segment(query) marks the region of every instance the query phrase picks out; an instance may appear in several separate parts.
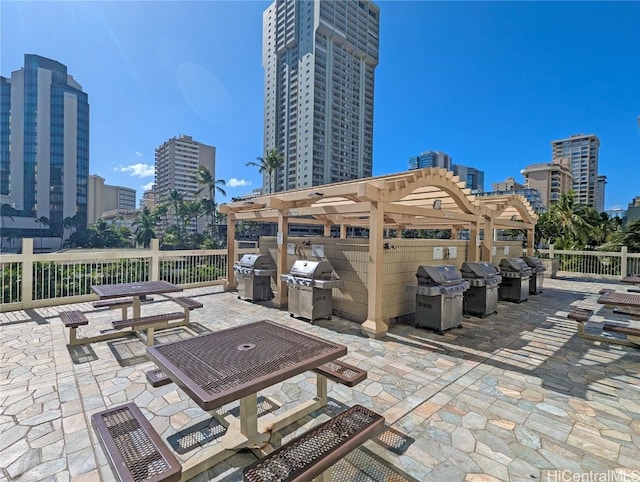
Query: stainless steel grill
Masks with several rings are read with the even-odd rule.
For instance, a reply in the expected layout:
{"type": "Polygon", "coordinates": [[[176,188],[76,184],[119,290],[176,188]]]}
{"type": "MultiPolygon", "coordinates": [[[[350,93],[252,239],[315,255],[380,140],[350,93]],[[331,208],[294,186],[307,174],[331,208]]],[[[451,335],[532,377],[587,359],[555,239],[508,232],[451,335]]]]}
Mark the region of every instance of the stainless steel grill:
{"type": "Polygon", "coordinates": [[[309,319],[310,323],[319,318],[331,319],[332,313],[332,289],[342,286],[344,282],[333,275],[333,269],[330,263],[326,261],[296,260],[288,274],[281,275],[282,280],[286,281],[288,288],[288,302],[290,315],[309,319]]]}
{"type": "Polygon", "coordinates": [[[462,310],[463,294],[469,287],[469,282],[463,279],[461,273],[456,267],[449,265],[441,265],[437,266],[419,266],[416,274],[418,285],[409,285],[408,289],[415,290],[416,298],[416,326],[429,328],[435,330],[440,334],[453,327],[462,328],[462,310]]]}
{"type": "Polygon", "coordinates": [[[539,259],[538,257],[532,256],[522,256],[522,258],[525,262],[532,270],[532,274],[529,281],[529,294],[537,294],[543,292],[543,286],[544,272],[546,269],[543,263],[539,259]]]}
{"type": "Polygon", "coordinates": [[[500,267],[502,279],[499,290],[499,296],[501,300],[512,301],[519,303],[528,299],[529,287],[529,282],[532,272],[530,268],[522,258],[503,258],[500,262],[500,267]]]}
{"type": "Polygon", "coordinates": [[[497,312],[498,291],[502,278],[497,268],[489,262],[483,261],[478,262],[464,262],[461,269],[462,276],[470,283],[470,289],[464,292],[464,307],[467,313],[476,315],[483,317],[497,312]]]}
{"type": "Polygon", "coordinates": [[[245,254],[233,267],[238,286],[238,298],[253,301],[269,300],[273,298],[273,293],[271,287],[271,276],[276,275],[277,271],[275,263],[270,255],[266,254],[245,254]]]}

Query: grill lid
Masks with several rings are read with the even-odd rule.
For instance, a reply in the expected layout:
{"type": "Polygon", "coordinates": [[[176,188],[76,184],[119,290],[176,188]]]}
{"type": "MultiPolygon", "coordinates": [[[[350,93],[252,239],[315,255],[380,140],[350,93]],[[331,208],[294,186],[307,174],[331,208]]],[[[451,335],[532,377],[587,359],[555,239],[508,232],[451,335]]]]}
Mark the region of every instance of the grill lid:
{"type": "Polygon", "coordinates": [[[330,280],[331,278],[333,269],[331,265],[328,261],[320,261],[304,260],[300,259],[295,261],[290,270],[290,275],[304,278],[322,280],[330,280]]]}
{"type": "Polygon", "coordinates": [[[522,256],[522,258],[528,266],[534,269],[534,271],[539,272],[545,271],[546,269],[544,265],[540,260],[538,257],[532,256],[522,256]]]}
{"type": "Polygon", "coordinates": [[[486,261],[481,261],[479,262],[464,262],[461,268],[461,273],[464,278],[475,279],[484,279],[491,278],[499,274],[498,270],[495,266],[490,263],[486,261]]]}
{"type": "Polygon", "coordinates": [[[245,254],[237,264],[239,267],[255,269],[276,269],[275,263],[270,255],[266,254],[245,254]]]}
{"type": "Polygon", "coordinates": [[[456,284],[463,282],[461,273],[455,266],[449,265],[439,265],[437,266],[419,266],[416,275],[419,285],[440,286],[446,286],[456,284]]]}
{"type": "Polygon", "coordinates": [[[530,274],[531,270],[525,261],[521,258],[503,258],[500,262],[500,267],[501,271],[507,272],[524,273],[530,274]]]}

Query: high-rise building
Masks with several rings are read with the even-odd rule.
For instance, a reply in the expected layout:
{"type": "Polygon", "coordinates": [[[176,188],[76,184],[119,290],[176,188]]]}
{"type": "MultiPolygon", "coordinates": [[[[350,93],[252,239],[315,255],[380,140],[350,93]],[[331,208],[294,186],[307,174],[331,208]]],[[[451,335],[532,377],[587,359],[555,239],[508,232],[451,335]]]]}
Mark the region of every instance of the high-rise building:
{"type": "MultiPolygon", "coordinates": [[[[379,7],[369,0],[347,1],[276,0],[263,12],[263,65],[265,73],[264,97],[265,107],[264,132],[264,152],[275,147],[284,158],[284,165],[274,173],[273,191],[279,191],[338,182],[372,176],[372,168],[374,89],[374,72],[378,63],[379,45],[379,7]]],[[[272,189],[266,172],[263,183],[265,193],[272,189]]]]}
{"type": "Polygon", "coordinates": [[[67,72],[67,67],[57,61],[36,55],[26,54],[24,67],[12,73],[10,78],[0,77],[0,195],[2,202],[14,208],[16,213],[13,220],[6,220],[4,236],[18,237],[61,236],[64,218],[78,214],[85,219],[87,214],[87,183],[89,172],[89,108],[88,97],[80,85],[67,72]],[[49,224],[37,222],[33,220],[48,218],[49,224]]]}
{"type": "Polygon", "coordinates": [[[596,135],[577,134],[565,139],[552,141],[552,163],[562,165],[569,169],[573,177],[573,184],[572,189],[576,195],[576,202],[596,208],[596,203],[598,187],[598,165],[600,141],[596,135]]]}
{"type": "Polygon", "coordinates": [[[144,191],[142,198],[140,202],[140,209],[147,208],[151,210],[155,209],[159,202],[157,192],[154,185],[152,185],[151,189],[144,191]]]}
{"type": "Polygon", "coordinates": [[[434,167],[439,168],[443,168],[453,172],[453,164],[449,155],[443,152],[437,151],[427,151],[415,156],[409,157],[409,170],[434,167]]]}
{"type": "Polygon", "coordinates": [[[466,188],[470,189],[472,193],[479,193],[484,192],[484,171],[477,169],[477,168],[454,164],[453,169],[454,174],[459,177],[460,180],[466,182],[466,188]]]}
{"type": "MultiPolygon", "coordinates": [[[[636,196],[628,205],[626,213],[626,219],[627,225],[640,220],[640,196],[636,196]]],[[[639,124],[640,122],[640,116],[639,118],[639,124]]]]}
{"type": "MultiPolygon", "coordinates": [[[[196,199],[197,193],[203,186],[198,184],[197,175],[198,166],[202,166],[208,169],[215,180],[215,154],[216,148],[193,140],[191,136],[183,135],[169,139],[155,150],[155,188],[157,199],[161,202],[168,198],[170,191],[175,190],[182,194],[184,201],[192,201],[196,199]]],[[[195,231],[195,225],[189,228],[195,231]]],[[[208,194],[206,187],[203,192],[208,194]]]]}
{"type": "Polygon", "coordinates": [[[513,191],[519,189],[523,189],[526,187],[519,183],[512,177],[507,177],[504,182],[492,183],[492,187],[493,191],[497,191],[501,192],[508,191],[513,191]]]}
{"type": "Polygon", "coordinates": [[[409,170],[435,167],[436,168],[443,168],[452,172],[460,178],[460,180],[466,182],[466,187],[476,193],[484,191],[484,172],[475,168],[454,164],[452,159],[448,154],[438,151],[426,151],[416,156],[409,157],[409,170]]]}
{"type": "Polygon", "coordinates": [[[545,208],[550,209],[550,204],[559,200],[562,195],[572,190],[573,184],[573,177],[570,170],[562,164],[556,163],[541,163],[529,165],[520,172],[525,177],[525,184],[527,188],[535,189],[540,192],[541,198],[545,208]]]}
{"type": "Polygon", "coordinates": [[[97,175],[90,175],[88,185],[88,214],[87,219],[89,224],[95,223],[99,219],[105,217],[103,213],[115,211],[121,211],[125,212],[134,211],[136,207],[136,193],[135,189],[121,186],[115,186],[104,184],[105,179],[97,175]]]}

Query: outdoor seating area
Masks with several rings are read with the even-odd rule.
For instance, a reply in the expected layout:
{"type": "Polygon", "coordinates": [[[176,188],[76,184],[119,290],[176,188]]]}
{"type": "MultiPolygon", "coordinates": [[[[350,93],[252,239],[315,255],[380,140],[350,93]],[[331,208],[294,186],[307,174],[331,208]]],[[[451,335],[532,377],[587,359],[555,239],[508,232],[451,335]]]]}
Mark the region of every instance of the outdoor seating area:
{"type": "Polygon", "coordinates": [[[60,317],[66,328],[69,328],[69,344],[73,345],[93,343],[127,336],[128,332],[118,331],[128,328],[145,342],[147,346],[153,346],[155,330],[189,325],[190,317],[190,311],[203,307],[202,303],[187,297],[171,297],[166,299],[184,308],[183,312],[166,312],[141,316],[141,303],[154,301],[147,295],[154,294],[160,294],[183,291],[181,287],[162,281],[149,281],[145,282],[94,285],[92,289],[102,300],[92,304],[93,308],[122,309],[122,318],[110,322],[114,331],[104,330],[99,334],[91,336],[78,337],[78,327],[88,325],[89,321],[85,314],[77,310],[59,312],[60,317]],[[128,308],[132,308],[132,318],[128,314],[128,308]]]}
{"type": "MultiPolygon", "coordinates": [[[[385,337],[377,339],[362,335],[359,324],[336,316],[310,324],[269,302],[248,303],[220,286],[184,289],[156,286],[154,292],[126,286],[130,315],[86,302],[0,313],[1,360],[0,369],[0,480],[114,480],[179,480],[216,481],[273,480],[273,470],[286,471],[282,480],[393,480],[404,481],[555,480],[553,474],[618,473],[633,476],[640,453],[640,348],[630,343],[631,335],[610,326],[637,329],[637,318],[612,311],[613,306],[628,307],[628,284],[608,280],[545,279],[545,291],[521,304],[499,301],[495,315],[466,317],[463,328],[439,334],[403,322],[390,326],[385,337]],[[171,314],[177,304],[185,311],[175,311],[189,326],[170,326],[150,333],[132,321],[171,314]],[[100,338],[115,322],[133,325],[133,330],[117,330],[118,337],[100,338]],[[90,342],[74,343],[78,328],[90,342]],[[155,296],[141,308],[140,296],[155,296]],[[613,304],[622,295],[627,304],[613,304]]],[[[103,291],[103,299],[119,299],[126,295],[103,291]]]]}

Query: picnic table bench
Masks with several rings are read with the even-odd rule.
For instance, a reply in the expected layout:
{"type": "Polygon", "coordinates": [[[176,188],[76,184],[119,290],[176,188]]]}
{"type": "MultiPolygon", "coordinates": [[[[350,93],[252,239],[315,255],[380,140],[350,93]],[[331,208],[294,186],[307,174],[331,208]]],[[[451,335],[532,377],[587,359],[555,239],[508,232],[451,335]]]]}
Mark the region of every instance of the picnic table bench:
{"type": "Polygon", "coordinates": [[[316,374],[324,376],[333,381],[347,386],[352,387],[356,385],[367,378],[367,371],[346,363],[339,360],[334,360],[321,365],[313,370],[316,374]]]}
{"type": "MultiPolygon", "coordinates": [[[[131,328],[133,332],[138,333],[142,330],[146,334],[145,343],[150,347],[154,342],[154,333],[156,329],[170,328],[190,325],[189,312],[194,309],[203,307],[203,304],[188,297],[169,298],[184,308],[184,312],[173,312],[127,318],[126,309],[132,302],[131,298],[108,299],[101,302],[94,303],[94,307],[99,303],[104,303],[100,306],[108,306],[112,308],[119,306],[123,307],[123,316],[121,320],[113,321],[111,326],[116,330],[121,330],[125,328],[131,328]],[[183,320],[176,323],[168,323],[175,320],[183,320]]],[[[88,319],[82,312],[75,310],[58,313],[66,328],[70,328],[70,345],[74,345],[107,340],[124,336],[121,332],[111,333],[105,333],[91,337],[79,338],[77,334],[78,326],[88,325],[88,319]]]]}
{"type": "Polygon", "coordinates": [[[385,422],[382,416],[360,405],[356,405],[292,440],[244,469],[243,474],[245,482],[269,482],[277,480],[283,482],[298,482],[309,481],[317,477],[322,481],[331,481],[331,468],[336,462],[384,429],[385,422]]]}
{"type": "Polygon", "coordinates": [[[135,403],[130,402],[92,415],[91,422],[112,469],[121,481],[125,482],[156,482],[164,481],[169,482],[181,480],[182,467],[175,457],[135,403]]]}

